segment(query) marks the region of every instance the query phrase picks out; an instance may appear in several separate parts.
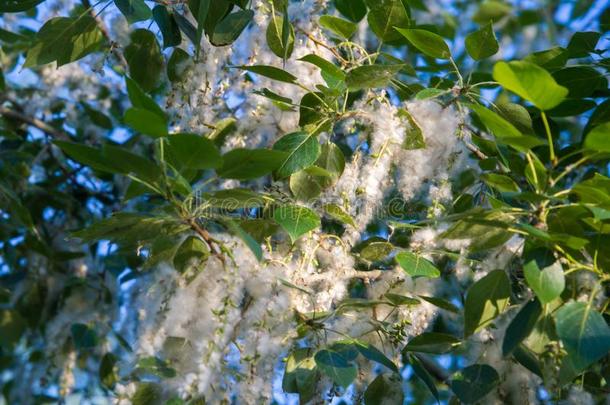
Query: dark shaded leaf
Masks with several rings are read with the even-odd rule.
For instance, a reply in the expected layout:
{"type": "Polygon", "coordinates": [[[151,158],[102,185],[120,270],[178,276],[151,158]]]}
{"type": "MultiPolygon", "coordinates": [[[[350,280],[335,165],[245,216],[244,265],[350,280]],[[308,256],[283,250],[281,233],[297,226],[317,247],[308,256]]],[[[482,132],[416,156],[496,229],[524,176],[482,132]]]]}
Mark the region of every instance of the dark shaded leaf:
{"type": "Polygon", "coordinates": [[[450,384],[451,389],[461,401],[467,404],[474,403],[481,400],[495,388],[500,383],[500,378],[496,370],[491,366],[484,364],[476,364],[467,367],[453,375],[450,384]]]}
{"type": "Polygon", "coordinates": [[[163,69],[164,60],[157,40],[154,34],[148,30],[144,29],[137,29],[130,34],[131,43],[124,49],[124,55],[129,67],[130,77],[138,83],[143,90],[150,91],[160,85],[160,76],[163,69]]]}
{"type": "Polygon", "coordinates": [[[506,273],[502,270],[494,270],[479,280],[469,288],[465,302],[464,327],[464,335],[467,337],[489,325],[495,318],[505,310],[508,305],[510,296],[510,283],[506,273]]]}

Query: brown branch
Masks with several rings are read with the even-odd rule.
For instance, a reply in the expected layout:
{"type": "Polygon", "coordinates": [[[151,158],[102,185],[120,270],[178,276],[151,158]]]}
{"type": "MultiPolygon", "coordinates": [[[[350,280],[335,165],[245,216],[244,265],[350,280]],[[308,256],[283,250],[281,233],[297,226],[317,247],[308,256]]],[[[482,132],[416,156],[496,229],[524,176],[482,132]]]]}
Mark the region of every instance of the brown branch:
{"type": "Polygon", "coordinates": [[[330,51],[344,67],[345,66],[349,63],[337,52],[335,48],[328,45],[322,42],[309,33],[303,30],[299,29],[296,31],[300,32],[317,45],[322,47],[330,51]]]}
{"type": "Polygon", "coordinates": [[[208,231],[200,226],[195,219],[189,217],[186,221],[189,226],[203,239],[215,256],[223,263],[226,261],[219,246],[219,242],[210,235],[208,231]]]}
{"type": "Polygon", "coordinates": [[[464,141],[465,144],[468,149],[472,152],[481,160],[485,160],[488,158],[483,152],[470,142],[464,141]]]}
{"type": "Polygon", "coordinates": [[[56,128],[49,125],[43,121],[34,117],[30,117],[18,112],[4,107],[0,107],[0,115],[9,118],[19,121],[23,123],[34,127],[40,130],[53,137],[58,139],[70,141],[71,140],[70,136],[66,133],[56,128]]]}

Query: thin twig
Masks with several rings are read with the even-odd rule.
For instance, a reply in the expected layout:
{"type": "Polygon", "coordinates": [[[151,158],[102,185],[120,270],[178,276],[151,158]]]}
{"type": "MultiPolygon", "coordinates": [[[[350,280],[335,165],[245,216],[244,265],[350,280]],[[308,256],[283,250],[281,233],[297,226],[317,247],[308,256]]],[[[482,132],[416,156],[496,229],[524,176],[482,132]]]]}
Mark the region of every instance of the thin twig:
{"type": "Polygon", "coordinates": [[[194,218],[188,218],[187,221],[188,225],[204,240],[210,249],[219,260],[224,263],[225,259],[223,255],[221,250],[218,245],[218,241],[211,236],[208,231],[200,226],[194,218]]]}

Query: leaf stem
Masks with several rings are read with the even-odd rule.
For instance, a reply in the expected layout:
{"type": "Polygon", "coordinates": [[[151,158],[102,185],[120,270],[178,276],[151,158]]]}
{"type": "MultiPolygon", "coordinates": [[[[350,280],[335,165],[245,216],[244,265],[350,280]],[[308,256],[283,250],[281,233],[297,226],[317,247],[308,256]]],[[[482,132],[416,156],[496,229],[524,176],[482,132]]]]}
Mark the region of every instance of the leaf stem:
{"type": "Polygon", "coordinates": [[[550,159],[553,166],[557,165],[557,159],[555,153],[552,135],[548,120],[546,115],[544,111],[541,111],[541,115],[542,119],[545,129],[549,145],[549,149],[550,159]]]}
{"type": "Polygon", "coordinates": [[[458,78],[459,87],[462,88],[464,85],[464,81],[462,76],[453,58],[451,56],[449,59],[454,69],[456,74],[457,74],[458,78]]]}

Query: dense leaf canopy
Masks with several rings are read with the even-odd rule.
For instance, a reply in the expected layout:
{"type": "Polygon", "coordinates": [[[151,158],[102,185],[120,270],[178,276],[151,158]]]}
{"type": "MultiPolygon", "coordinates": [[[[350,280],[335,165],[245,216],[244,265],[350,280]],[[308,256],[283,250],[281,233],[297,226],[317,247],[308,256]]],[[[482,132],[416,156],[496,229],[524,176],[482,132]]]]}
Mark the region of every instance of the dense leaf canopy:
{"type": "Polygon", "coordinates": [[[610,108],[609,71],[610,2],[577,0],[110,0],[0,0],[0,58],[0,404],[84,403],[151,404],[245,404],[604,403],[610,395],[610,108]]]}

